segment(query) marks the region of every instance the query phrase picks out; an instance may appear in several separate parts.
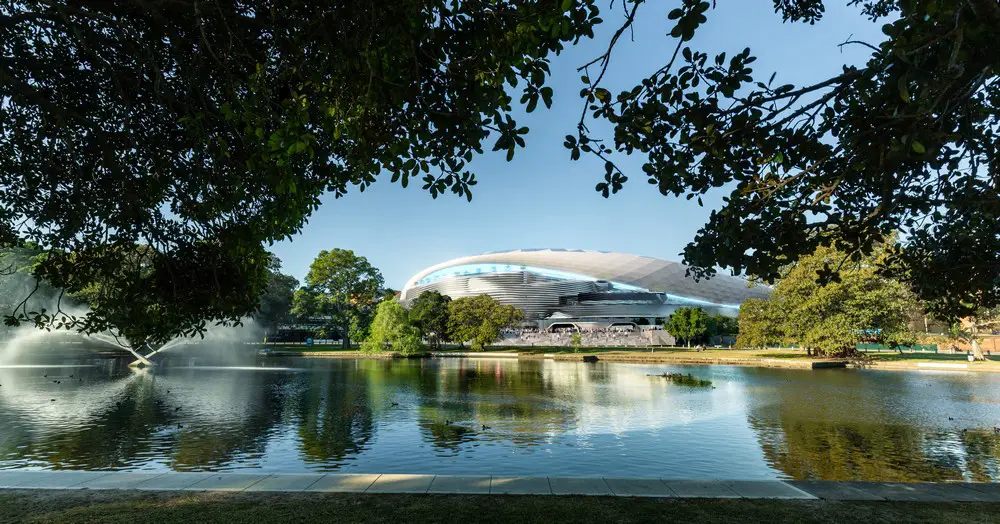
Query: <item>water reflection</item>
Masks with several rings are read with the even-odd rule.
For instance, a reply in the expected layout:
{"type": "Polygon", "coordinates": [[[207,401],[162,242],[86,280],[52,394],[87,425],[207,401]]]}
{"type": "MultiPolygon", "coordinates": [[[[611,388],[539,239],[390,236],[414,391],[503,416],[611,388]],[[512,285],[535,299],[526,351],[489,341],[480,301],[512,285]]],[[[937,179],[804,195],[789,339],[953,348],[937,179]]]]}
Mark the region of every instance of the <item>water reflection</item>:
{"type": "Polygon", "coordinates": [[[183,470],[333,471],[660,476],[683,478],[799,478],[887,480],[1000,480],[1000,437],[991,429],[1000,422],[1000,378],[986,375],[858,372],[809,372],[727,367],[687,367],[567,363],[536,360],[484,359],[388,360],[252,360],[237,366],[221,366],[209,360],[177,357],[152,372],[134,374],[119,361],[103,359],[34,363],[37,367],[0,368],[0,468],[183,470]],[[648,374],[682,371],[713,382],[714,388],[688,388],[648,374]]]}
{"type": "Polygon", "coordinates": [[[784,376],[754,369],[759,386],[747,418],[756,433],[768,463],[791,478],[838,480],[869,479],[906,482],[955,480],[991,481],[999,478],[1000,438],[988,423],[999,415],[993,402],[982,403],[970,402],[973,398],[994,399],[997,395],[995,378],[962,374],[928,374],[877,372],[836,372],[818,382],[799,376],[784,376]]]}

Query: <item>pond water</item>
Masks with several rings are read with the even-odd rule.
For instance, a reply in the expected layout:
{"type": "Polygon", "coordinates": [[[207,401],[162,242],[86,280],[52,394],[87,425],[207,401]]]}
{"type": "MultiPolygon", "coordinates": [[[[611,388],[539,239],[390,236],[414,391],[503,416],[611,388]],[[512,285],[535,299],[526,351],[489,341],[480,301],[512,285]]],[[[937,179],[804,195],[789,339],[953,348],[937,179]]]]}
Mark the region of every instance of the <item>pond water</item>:
{"type": "Polygon", "coordinates": [[[172,358],[151,372],[131,373],[120,360],[84,359],[0,367],[0,468],[57,469],[306,472],[347,472],[668,477],[692,478],[876,480],[883,481],[1000,480],[1000,402],[1000,376],[990,374],[837,370],[811,371],[724,367],[559,362],[536,360],[446,358],[418,360],[312,359],[253,358],[246,366],[219,366],[200,358],[172,358]],[[666,372],[689,374],[712,385],[652,376],[666,372]]]}

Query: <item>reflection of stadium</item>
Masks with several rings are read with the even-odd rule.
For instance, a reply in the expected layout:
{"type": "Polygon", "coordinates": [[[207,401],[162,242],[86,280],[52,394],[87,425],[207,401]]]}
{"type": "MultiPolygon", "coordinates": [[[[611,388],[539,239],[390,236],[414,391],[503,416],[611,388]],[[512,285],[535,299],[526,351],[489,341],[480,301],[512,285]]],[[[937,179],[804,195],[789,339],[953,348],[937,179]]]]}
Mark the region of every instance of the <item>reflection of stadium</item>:
{"type": "Polygon", "coordinates": [[[426,269],[411,277],[402,290],[400,299],[406,304],[424,291],[435,290],[454,299],[485,294],[491,295],[502,303],[514,305],[524,310],[528,320],[543,329],[562,324],[596,328],[633,323],[659,323],[680,306],[700,306],[712,313],[735,316],[740,303],[747,299],[767,296],[767,288],[751,288],[740,278],[722,275],[698,282],[685,275],[687,267],[680,263],[633,255],[598,251],[553,249],[529,249],[491,253],[455,259],[426,269]]]}

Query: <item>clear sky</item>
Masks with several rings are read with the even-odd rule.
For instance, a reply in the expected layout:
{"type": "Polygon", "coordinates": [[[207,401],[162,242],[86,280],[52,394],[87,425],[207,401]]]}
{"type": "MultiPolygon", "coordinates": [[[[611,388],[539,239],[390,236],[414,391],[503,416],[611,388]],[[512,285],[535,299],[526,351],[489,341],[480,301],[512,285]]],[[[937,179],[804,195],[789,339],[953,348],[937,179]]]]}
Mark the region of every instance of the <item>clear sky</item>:
{"type": "MultiPolygon", "coordinates": [[[[478,181],[471,203],[448,194],[433,200],[414,180],[405,190],[385,176],[363,193],[355,190],[338,200],[329,195],[299,236],[271,247],[283,262],[283,271],[302,280],[319,250],[336,248],[351,249],[380,269],[388,286],[398,290],[419,269],[456,257],[509,249],[551,247],[617,251],[674,260],[706,220],[712,208],[720,205],[725,192],[711,193],[700,208],[696,202],[660,195],[641,172],[641,157],[617,159],[630,178],[623,191],[605,200],[593,187],[604,177],[601,162],[586,157],[574,163],[562,144],[566,134],[573,134],[582,108],[578,94],[581,86],[576,68],[601,53],[623,18],[620,9],[602,13],[605,20],[595,37],[552,58],[552,86],[555,92],[552,108],[520,115],[519,124],[530,127],[526,148],[518,150],[513,161],[507,163],[503,154],[487,153],[471,162],[478,181]]],[[[730,55],[749,46],[758,59],[753,66],[761,81],[777,71],[776,83],[807,84],[837,74],[843,64],[863,64],[870,53],[860,46],[837,46],[851,38],[877,44],[883,39],[878,25],[871,24],[856,8],[846,7],[847,0],[828,0],[825,19],[816,25],[782,23],[770,0],[719,0],[717,9],[709,12],[709,23],[701,28],[691,47],[712,54],[723,51],[730,55]]],[[[604,85],[614,93],[631,86],[666,63],[672,48],[666,14],[679,0],[651,0],[640,9],[633,40],[620,41],[604,85]]]]}

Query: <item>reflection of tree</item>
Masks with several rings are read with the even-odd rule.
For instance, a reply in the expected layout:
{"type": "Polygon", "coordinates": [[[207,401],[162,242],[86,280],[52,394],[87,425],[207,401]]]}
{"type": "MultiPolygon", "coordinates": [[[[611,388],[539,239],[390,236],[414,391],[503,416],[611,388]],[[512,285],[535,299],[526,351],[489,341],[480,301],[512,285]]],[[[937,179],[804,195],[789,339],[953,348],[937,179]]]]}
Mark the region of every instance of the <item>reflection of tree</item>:
{"type": "Polygon", "coordinates": [[[0,460],[29,462],[56,468],[122,469],[145,463],[149,458],[170,457],[170,465],[177,470],[214,469],[232,463],[236,456],[263,453],[268,432],[281,415],[281,400],[272,386],[285,379],[280,374],[223,372],[212,375],[200,370],[185,376],[176,376],[167,367],[158,375],[146,374],[108,377],[106,370],[98,368],[74,368],[61,374],[72,374],[81,385],[53,386],[50,380],[25,380],[18,384],[5,380],[6,386],[17,389],[16,403],[6,401],[0,408],[0,460]],[[52,393],[52,387],[63,387],[60,393],[52,393]],[[55,402],[48,401],[51,396],[57,397],[55,402]],[[39,404],[44,413],[37,413],[39,404]]]}
{"type": "MultiPolygon", "coordinates": [[[[872,389],[859,374],[828,375],[823,382],[789,381],[776,385],[776,402],[752,404],[748,422],[756,434],[765,459],[769,465],[795,479],[895,481],[899,482],[964,480],[989,481],[999,479],[997,463],[1000,456],[1000,438],[991,431],[975,430],[931,430],[904,415],[901,402],[918,402],[916,395],[927,395],[927,391],[913,389],[905,374],[879,376],[880,388],[872,389]]],[[[925,412],[916,409],[917,416],[926,417],[925,412]]],[[[768,372],[756,372],[766,377],[768,372]]]]}
{"type": "MultiPolygon", "coordinates": [[[[173,413],[172,425],[178,419],[188,422],[183,428],[177,428],[174,438],[171,467],[176,470],[216,470],[234,462],[237,457],[258,457],[263,455],[271,429],[280,422],[284,397],[280,394],[281,386],[289,381],[290,375],[266,372],[243,373],[228,371],[212,372],[194,371],[192,375],[176,386],[188,386],[187,395],[175,396],[171,401],[194,413],[186,414],[173,412],[174,407],[163,405],[168,414],[173,413]]],[[[160,391],[169,385],[160,384],[160,391]]]]}
{"type": "Polygon", "coordinates": [[[554,387],[542,372],[542,362],[531,361],[461,360],[457,366],[434,369],[431,381],[422,381],[423,402],[419,409],[419,421],[425,440],[442,449],[457,450],[463,443],[473,440],[511,440],[520,444],[531,444],[546,440],[553,431],[564,431],[573,426],[574,416],[552,402],[555,395],[554,387]],[[489,426],[492,431],[482,431],[482,425],[489,426]],[[456,424],[445,424],[454,420],[456,424]]]}
{"type": "Polygon", "coordinates": [[[373,418],[364,373],[350,366],[333,365],[320,376],[305,386],[309,389],[297,397],[295,410],[299,423],[298,433],[302,448],[303,457],[307,462],[330,463],[336,468],[346,455],[360,453],[372,437],[374,429],[373,418]]]}
{"type": "Polygon", "coordinates": [[[944,456],[937,460],[927,454],[926,443],[928,436],[921,429],[911,426],[874,423],[840,423],[835,421],[781,419],[776,423],[750,416],[750,424],[757,432],[765,458],[771,466],[796,479],[851,480],[871,480],[900,482],[962,480],[962,470],[944,456]]]}
{"type": "Polygon", "coordinates": [[[974,482],[994,482],[1000,479],[1000,436],[991,431],[969,431],[961,434],[961,440],[966,452],[966,470],[970,480],[974,482]]]}
{"type": "MultiPolygon", "coordinates": [[[[0,438],[2,459],[35,462],[55,468],[78,468],[103,469],[127,467],[136,456],[149,455],[154,448],[150,436],[156,426],[162,423],[163,413],[156,410],[149,394],[150,382],[147,377],[132,377],[119,389],[107,389],[108,397],[92,398],[84,392],[80,393],[85,404],[80,406],[71,395],[64,395],[45,409],[55,411],[35,420],[24,419],[29,413],[17,413],[21,406],[5,405],[0,411],[0,438]],[[25,425],[30,425],[30,430],[25,430],[25,425]]],[[[18,385],[19,398],[26,402],[40,401],[53,393],[46,393],[48,384],[37,382],[18,385]]],[[[90,378],[97,373],[82,368],[75,370],[75,378],[90,378]]],[[[106,384],[95,385],[104,392],[106,384]]]]}

